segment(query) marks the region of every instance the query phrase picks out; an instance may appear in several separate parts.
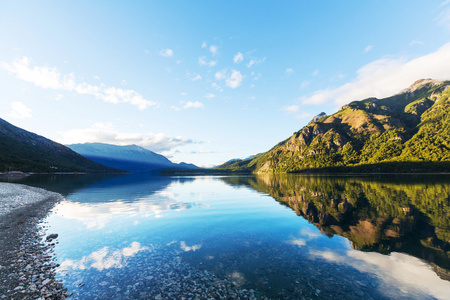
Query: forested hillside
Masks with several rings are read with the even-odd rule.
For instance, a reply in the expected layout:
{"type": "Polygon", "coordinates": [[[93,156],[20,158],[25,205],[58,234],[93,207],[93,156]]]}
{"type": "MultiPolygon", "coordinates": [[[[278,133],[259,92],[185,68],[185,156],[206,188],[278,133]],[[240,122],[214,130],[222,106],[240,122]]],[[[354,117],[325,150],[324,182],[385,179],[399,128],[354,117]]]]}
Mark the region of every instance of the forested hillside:
{"type": "Polygon", "coordinates": [[[450,171],[450,88],[450,82],[425,79],[416,82],[409,88],[396,95],[382,99],[371,98],[352,102],[344,106],[337,112],[330,116],[320,115],[300,130],[268,151],[247,160],[232,161],[216,168],[220,170],[243,171],[262,173],[298,172],[310,170],[324,170],[374,172],[408,172],[423,171],[427,172],[450,171]]]}

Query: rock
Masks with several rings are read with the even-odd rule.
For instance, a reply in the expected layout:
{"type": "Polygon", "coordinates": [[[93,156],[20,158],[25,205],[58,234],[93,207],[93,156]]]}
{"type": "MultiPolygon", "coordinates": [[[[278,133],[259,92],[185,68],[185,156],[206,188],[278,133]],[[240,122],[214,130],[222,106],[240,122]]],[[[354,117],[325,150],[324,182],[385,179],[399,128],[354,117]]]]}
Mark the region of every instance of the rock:
{"type": "Polygon", "coordinates": [[[52,281],[50,279],[46,279],[42,282],[42,286],[44,286],[48,284],[48,283],[52,281]]]}
{"type": "Polygon", "coordinates": [[[51,234],[47,236],[46,239],[48,242],[51,242],[52,240],[57,238],[58,236],[58,234],[51,234]]]}

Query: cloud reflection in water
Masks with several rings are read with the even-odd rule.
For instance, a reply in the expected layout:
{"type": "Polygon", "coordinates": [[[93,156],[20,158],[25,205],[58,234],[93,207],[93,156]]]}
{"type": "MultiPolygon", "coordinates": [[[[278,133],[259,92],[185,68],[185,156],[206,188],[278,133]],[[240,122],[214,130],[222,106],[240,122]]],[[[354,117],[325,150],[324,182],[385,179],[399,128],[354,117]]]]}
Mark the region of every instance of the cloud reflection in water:
{"type": "Polygon", "coordinates": [[[78,269],[83,270],[91,268],[94,268],[100,271],[105,269],[116,268],[121,268],[125,266],[128,258],[132,257],[141,251],[147,251],[151,249],[146,246],[141,246],[140,243],[135,241],[130,244],[131,245],[122,249],[112,250],[111,251],[110,247],[104,247],[86,256],[84,256],[79,260],[72,260],[68,259],[64,261],[60,264],[61,269],[78,269]]]}
{"type": "Polygon", "coordinates": [[[439,299],[448,299],[448,292],[450,289],[450,282],[443,280],[434,272],[432,268],[423,261],[410,255],[394,252],[389,255],[385,255],[374,252],[365,252],[350,250],[343,253],[336,252],[331,250],[321,251],[310,251],[312,257],[324,259],[331,262],[348,265],[364,273],[371,273],[377,276],[381,280],[380,291],[389,297],[389,287],[394,283],[400,290],[415,293],[423,293],[431,295],[439,299]]]}
{"type": "Polygon", "coordinates": [[[132,216],[139,214],[145,217],[162,217],[161,213],[170,210],[178,211],[188,209],[192,207],[191,203],[180,202],[170,198],[164,197],[153,197],[152,199],[148,198],[143,198],[133,201],[99,202],[101,203],[83,203],[67,201],[61,202],[57,207],[58,215],[66,219],[72,219],[80,221],[85,225],[87,229],[100,229],[105,228],[108,222],[112,219],[114,215],[127,215],[132,216]]]}
{"type": "Polygon", "coordinates": [[[180,241],[180,247],[183,251],[187,252],[191,251],[195,251],[194,252],[198,250],[202,247],[202,244],[193,245],[191,246],[187,246],[185,241],[180,241]]]}

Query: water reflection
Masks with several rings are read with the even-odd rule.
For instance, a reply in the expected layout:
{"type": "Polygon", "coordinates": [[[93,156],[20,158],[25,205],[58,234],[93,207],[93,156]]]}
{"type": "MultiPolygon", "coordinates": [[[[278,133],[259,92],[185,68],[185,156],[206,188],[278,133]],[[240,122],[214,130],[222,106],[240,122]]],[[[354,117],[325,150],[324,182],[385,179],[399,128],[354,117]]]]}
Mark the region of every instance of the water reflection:
{"type": "Polygon", "coordinates": [[[123,199],[128,200],[142,197],[143,193],[149,195],[155,192],[164,190],[170,183],[175,182],[183,183],[193,181],[193,177],[171,177],[157,176],[150,174],[70,174],[45,175],[37,174],[21,179],[19,183],[42,188],[59,193],[65,196],[82,194],[86,197],[78,197],[85,202],[104,202],[108,201],[112,202],[118,199],[123,199]],[[113,191],[104,194],[105,189],[113,191]],[[91,197],[87,196],[91,193],[91,197]]]}
{"type": "MultiPolygon", "coordinates": [[[[450,199],[450,178],[446,176],[392,176],[384,175],[381,179],[368,176],[360,178],[351,177],[283,175],[277,176],[266,175],[253,177],[230,177],[222,178],[227,184],[248,186],[258,191],[270,194],[280,203],[291,208],[299,215],[311,222],[324,234],[330,236],[337,234],[349,239],[354,249],[365,251],[374,251],[385,254],[395,251],[407,253],[431,262],[441,277],[450,279],[450,199]]],[[[306,244],[304,237],[289,242],[301,246],[306,244]]]]}
{"type": "Polygon", "coordinates": [[[63,261],[60,265],[63,270],[66,271],[69,269],[77,269],[84,270],[90,268],[94,268],[100,271],[107,269],[114,268],[122,268],[126,263],[127,258],[135,256],[138,252],[143,251],[148,251],[150,247],[143,246],[138,242],[132,242],[129,246],[119,249],[113,251],[108,247],[104,247],[86,256],[84,256],[79,260],[75,260],[67,259],[63,261]]]}
{"type": "MultiPolygon", "coordinates": [[[[182,210],[191,208],[193,204],[176,200],[176,196],[166,191],[170,183],[184,183],[194,180],[190,178],[172,178],[139,174],[135,175],[110,176],[87,175],[84,179],[82,175],[63,175],[59,177],[52,177],[47,181],[43,180],[43,176],[31,176],[27,183],[61,192],[63,191],[68,200],[61,202],[57,207],[58,213],[62,218],[80,221],[85,225],[86,229],[95,230],[103,229],[112,222],[139,215],[146,218],[151,217],[161,218],[164,212],[170,210],[182,210]]],[[[138,225],[139,221],[135,220],[133,225],[138,225]]]]}
{"type": "Polygon", "coordinates": [[[128,175],[116,177],[82,179],[78,177],[59,179],[53,188],[64,190],[67,199],[56,206],[54,212],[46,221],[50,231],[60,234],[55,249],[61,268],[61,276],[67,287],[81,299],[154,299],[203,298],[314,299],[325,298],[348,299],[445,299],[450,292],[450,282],[440,279],[448,276],[449,231],[448,222],[449,180],[435,177],[428,181],[423,179],[330,177],[283,175],[279,176],[207,177],[157,177],[128,175]]]}

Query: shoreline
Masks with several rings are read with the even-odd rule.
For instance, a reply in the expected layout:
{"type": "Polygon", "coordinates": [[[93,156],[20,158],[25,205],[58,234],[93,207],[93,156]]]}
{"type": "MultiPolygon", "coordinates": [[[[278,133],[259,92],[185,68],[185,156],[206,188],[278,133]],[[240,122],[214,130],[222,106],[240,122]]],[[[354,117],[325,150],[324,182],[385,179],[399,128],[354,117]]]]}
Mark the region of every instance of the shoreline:
{"type": "Polygon", "coordinates": [[[43,239],[46,234],[43,229],[38,226],[56,204],[64,198],[62,195],[44,190],[19,184],[1,182],[0,187],[0,294],[0,299],[42,299],[51,298],[64,299],[69,296],[62,284],[57,280],[55,271],[58,265],[54,262],[53,249],[55,245],[55,241],[47,235],[47,239],[43,239]]]}

